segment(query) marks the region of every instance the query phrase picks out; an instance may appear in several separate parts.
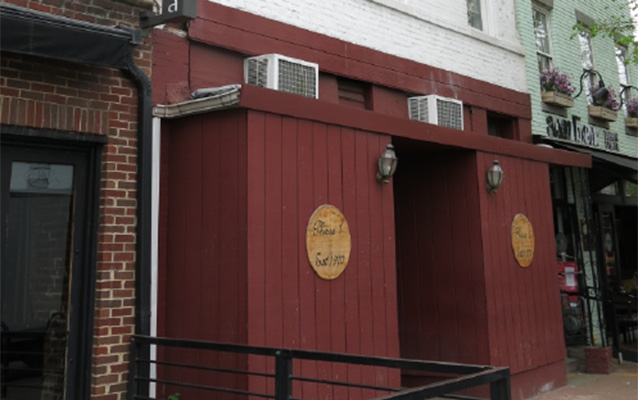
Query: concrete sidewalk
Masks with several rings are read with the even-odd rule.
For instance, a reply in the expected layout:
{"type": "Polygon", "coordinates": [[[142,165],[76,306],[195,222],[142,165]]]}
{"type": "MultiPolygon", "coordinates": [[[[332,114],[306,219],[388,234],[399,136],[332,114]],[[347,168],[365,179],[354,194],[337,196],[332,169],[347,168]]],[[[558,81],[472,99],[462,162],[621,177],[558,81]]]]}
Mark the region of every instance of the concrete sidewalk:
{"type": "Polygon", "coordinates": [[[582,372],[572,372],[568,374],[568,381],[567,386],[554,390],[532,398],[527,400],[638,400],[638,364],[630,362],[625,362],[621,365],[615,359],[612,374],[607,375],[589,374],[582,372]]]}

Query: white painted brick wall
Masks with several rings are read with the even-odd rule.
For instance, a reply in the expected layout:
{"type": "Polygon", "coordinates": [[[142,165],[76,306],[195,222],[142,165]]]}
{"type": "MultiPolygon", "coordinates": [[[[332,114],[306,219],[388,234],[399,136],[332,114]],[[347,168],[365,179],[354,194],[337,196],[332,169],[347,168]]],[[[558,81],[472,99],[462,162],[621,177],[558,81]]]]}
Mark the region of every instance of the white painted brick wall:
{"type": "Polygon", "coordinates": [[[466,0],[351,0],[347,1],[333,0],[208,0],[224,5],[380,51],[522,92],[527,92],[524,53],[517,34],[513,0],[484,0],[484,32],[470,28],[467,24],[466,0]]]}

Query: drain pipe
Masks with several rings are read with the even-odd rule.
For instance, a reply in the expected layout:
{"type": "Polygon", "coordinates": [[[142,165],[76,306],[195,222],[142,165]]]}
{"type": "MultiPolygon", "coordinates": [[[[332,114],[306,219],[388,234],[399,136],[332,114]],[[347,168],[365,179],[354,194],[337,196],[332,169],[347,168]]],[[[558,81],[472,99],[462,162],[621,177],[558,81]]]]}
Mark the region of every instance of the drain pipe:
{"type": "Polygon", "coordinates": [[[151,314],[150,295],[152,240],[152,188],[153,148],[152,125],[152,92],[150,79],[140,67],[135,64],[133,50],[129,55],[127,68],[122,70],[127,77],[136,85],[138,93],[138,145],[137,168],[137,236],[136,247],[137,257],[136,262],[137,266],[136,273],[136,334],[149,335],[151,314]]]}
{"type": "MultiPolygon", "coordinates": [[[[150,79],[135,62],[132,46],[128,57],[127,68],[121,71],[137,86],[138,98],[138,121],[137,190],[137,215],[136,266],[135,287],[136,291],[135,302],[135,334],[147,336],[151,335],[151,282],[153,246],[152,233],[153,216],[152,203],[153,177],[153,135],[152,112],[152,87],[150,79]]],[[[143,359],[151,359],[151,347],[145,346],[139,349],[138,355],[143,359]]],[[[137,393],[148,396],[149,392],[155,392],[154,385],[150,386],[140,385],[137,393]]],[[[151,371],[150,365],[140,367],[139,373],[143,376],[150,377],[151,371]]]]}

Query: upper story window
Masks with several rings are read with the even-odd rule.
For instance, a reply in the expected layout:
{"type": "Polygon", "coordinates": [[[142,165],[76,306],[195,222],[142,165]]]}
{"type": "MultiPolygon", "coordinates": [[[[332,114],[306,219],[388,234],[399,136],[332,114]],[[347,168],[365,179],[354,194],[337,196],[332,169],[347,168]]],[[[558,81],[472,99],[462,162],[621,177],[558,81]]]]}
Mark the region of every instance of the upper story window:
{"type": "MultiPolygon", "coordinates": [[[[580,48],[581,52],[581,60],[583,71],[589,71],[594,69],[594,60],[593,55],[590,35],[588,31],[582,31],[579,35],[580,48]]],[[[583,82],[583,89],[586,93],[589,104],[593,104],[592,93],[592,88],[596,87],[598,82],[598,78],[596,74],[590,74],[586,74],[586,78],[583,82]]]]}
{"type": "Polygon", "coordinates": [[[487,115],[488,135],[498,137],[504,138],[512,140],[516,140],[517,138],[516,124],[514,118],[504,115],[488,112],[487,115]]]}
{"type": "MultiPolygon", "coordinates": [[[[615,49],[617,65],[618,65],[618,74],[620,86],[621,91],[629,86],[630,86],[629,77],[626,60],[626,48],[621,46],[617,45],[615,49]]],[[[622,97],[623,105],[623,109],[625,109],[625,105],[630,98],[629,90],[625,90],[622,97]]]]}
{"type": "Polygon", "coordinates": [[[551,69],[553,65],[551,47],[549,24],[550,18],[548,9],[535,5],[533,7],[533,18],[535,39],[539,71],[540,72],[546,69],[551,69]]]}
{"type": "Polygon", "coordinates": [[[467,0],[467,8],[468,24],[472,27],[483,31],[483,25],[481,9],[481,0],[467,0]]]}

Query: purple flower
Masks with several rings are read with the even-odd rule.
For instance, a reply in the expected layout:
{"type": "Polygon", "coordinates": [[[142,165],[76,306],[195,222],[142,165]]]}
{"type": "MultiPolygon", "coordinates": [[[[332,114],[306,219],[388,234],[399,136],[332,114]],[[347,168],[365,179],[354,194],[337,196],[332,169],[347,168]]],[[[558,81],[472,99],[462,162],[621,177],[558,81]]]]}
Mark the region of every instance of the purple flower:
{"type": "Polygon", "coordinates": [[[610,109],[614,110],[619,108],[619,104],[617,100],[617,95],[614,89],[610,86],[606,87],[609,93],[609,95],[606,100],[605,100],[599,96],[592,94],[593,105],[597,106],[601,106],[610,109]]]}
{"type": "Polygon", "coordinates": [[[541,72],[540,79],[541,86],[543,91],[553,91],[565,94],[570,95],[575,91],[575,87],[570,83],[570,78],[567,74],[562,72],[557,68],[553,68],[549,69],[545,69],[541,72]]]}
{"type": "Polygon", "coordinates": [[[638,98],[632,98],[628,100],[626,104],[627,116],[631,118],[638,118],[638,98]]]}

